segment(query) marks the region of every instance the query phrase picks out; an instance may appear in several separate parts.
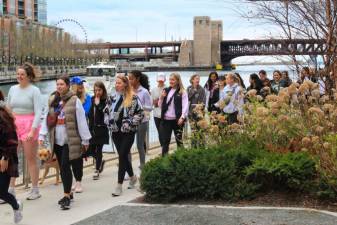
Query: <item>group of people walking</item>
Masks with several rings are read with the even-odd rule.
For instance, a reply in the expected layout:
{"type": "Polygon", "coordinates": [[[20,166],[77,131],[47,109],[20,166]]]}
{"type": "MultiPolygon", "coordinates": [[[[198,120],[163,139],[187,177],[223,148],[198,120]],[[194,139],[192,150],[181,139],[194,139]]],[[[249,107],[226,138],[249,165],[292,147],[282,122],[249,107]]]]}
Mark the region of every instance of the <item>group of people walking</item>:
{"type": "MultiPolygon", "coordinates": [[[[58,203],[63,211],[71,208],[71,202],[74,197],[73,192],[80,193],[84,191],[81,182],[83,174],[83,159],[92,155],[95,159],[95,171],[92,179],[98,180],[104,169],[105,162],[103,158],[102,150],[104,145],[109,143],[110,135],[118,153],[118,173],[117,184],[112,195],[119,196],[123,193],[123,184],[126,174],[130,177],[128,188],[135,188],[137,178],[132,166],[131,149],[135,140],[139,155],[140,171],[144,167],[146,160],[146,149],[149,144],[145,141],[149,131],[149,124],[151,112],[157,129],[163,157],[168,154],[173,132],[178,146],[183,148],[182,133],[187,120],[191,123],[198,120],[193,112],[196,107],[202,107],[202,111],[214,112],[226,115],[229,124],[238,122],[238,116],[243,112],[244,96],[246,88],[240,75],[231,73],[220,76],[215,72],[210,73],[207,81],[203,88],[200,84],[200,75],[194,74],[190,79],[190,85],[185,89],[180,74],[176,73],[171,73],[167,86],[165,74],[159,73],[157,77],[157,85],[151,91],[148,76],[139,71],[132,71],[125,75],[118,74],[115,78],[115,90],[111,95],[101,81],[95,82],[93,89],[94,93],[92,97],[86,93],[81,77],[70,78],[64,75],[56,79],[56,91],[49,96],[46,115],[42,116],[42,103],[40,90],[33,84],[37,77],[34,67],[27,63],[17,69],[17,77],[18,85],[11,86],[6,103],[3,94],[0,95],[0,132],[1,136],[0,145],[0,199],[12,206],[17,224],[22,218],[22,204],[15,199],[15,179],[18,175],[18,166],[17,147],[21,147],[27,160],[29,173],[32,183],[32,188],[26,200],[34,200],[41,197],[38,185],[39,169],[36,158],[38,146],[48,143],[59,164],[63,186],[63,196],[58,203]]],[[[250,85],[247,90],[256,89],[259,94],[265,86],[269,86],[272,92],[276,93],[291,82],[287,74],[274,71],[273,80],[269,81],[265,71],[260,71],[259,76],[253,73],[250,77],[250,85]]]]}

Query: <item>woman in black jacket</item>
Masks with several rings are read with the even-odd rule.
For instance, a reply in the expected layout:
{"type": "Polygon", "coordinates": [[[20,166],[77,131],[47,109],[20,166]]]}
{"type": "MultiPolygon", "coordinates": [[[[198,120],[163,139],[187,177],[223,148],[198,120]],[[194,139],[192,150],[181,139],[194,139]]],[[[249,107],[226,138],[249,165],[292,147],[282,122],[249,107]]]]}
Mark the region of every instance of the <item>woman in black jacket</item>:
{"type": "Polygon", "coordinates": [[[104,121],[104,113],[103,111],[106,105],[107,93],[105,86],[102,81],[97,81],[94,85],[94,95],[91,99],[92,102],[88,117],[89,121],[89,129],[92,136],[89,147],[89,151],[86,155],[91,155],[95,158],[96,162],[96,170],[93,176],[93,180],[98,180],[101,172],[103,171],[105,162],[103,159],[102,149],[104,144],[109,144],[109,132],[107,127],[104,121]]]}

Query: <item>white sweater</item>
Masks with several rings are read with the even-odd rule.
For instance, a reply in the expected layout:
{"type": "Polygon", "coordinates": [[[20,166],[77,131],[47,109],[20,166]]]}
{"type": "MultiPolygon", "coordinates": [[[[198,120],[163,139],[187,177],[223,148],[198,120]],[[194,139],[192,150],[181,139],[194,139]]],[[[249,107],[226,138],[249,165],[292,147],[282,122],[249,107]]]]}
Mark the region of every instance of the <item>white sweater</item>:
{"type": "MultiPolygon", "coordinates": [[[[82,145],[88,145],[91,138],[91,135],[88,126],[86,118],[84,109],[80,100],[78,98],[76,101],[76,117],[79,134],[82,141],[82,145]]],[[[66,126],[64,125],[56,125],[55,130],[55,144],[62,146],[68,143],[68,139],[67,135],[66,126]]],[[[40,132],[39,139],[40,140],[44,141],[46,136],[48,133],[47,123],[46,116],[43,121],[42,124],[40,132]]],[[[64,118],[64,111],[62,110],[59,116],[59,118],[64,118]]]]}

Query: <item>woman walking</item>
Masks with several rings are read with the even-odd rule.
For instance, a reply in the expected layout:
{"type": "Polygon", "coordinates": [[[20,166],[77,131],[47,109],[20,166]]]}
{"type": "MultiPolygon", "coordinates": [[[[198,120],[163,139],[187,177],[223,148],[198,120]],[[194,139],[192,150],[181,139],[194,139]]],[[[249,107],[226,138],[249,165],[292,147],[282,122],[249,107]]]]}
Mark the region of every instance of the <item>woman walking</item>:
{"type": "Polygon", "coordinates": [[[160,129],[161,133],[162,143],[162,156],[168,154],[171,137],[173,131],[175,136],[178,147],[183,147],[182,136],[184,124],[188,115],[188,110],[189,106],[187,93],[184,88],[180,75],[181,74],[176,73],[172,73],[169,80],[170,86],[171,87],[165,88],[159,100],[159,105],[162,111],[162,120],[160,129]]]}
{"type": "Polygon", "coordinates": [[[208,80],[204,87],[206,92],[206,105],[208,112],[217,111],[217,108],[213,105],[219,101],[219,97],[218,80],[218,76],[217,72],[210,72],[208,80]]]}
{"type": "Polygon", "coordinates": [[[16,133],[16,129],[13,116],[9,112],[6,108],[6,103],[4,102],[4,98],[2,92],[0,91],[0,147],[0,199],[9,204],[12,208],[14,212],[14,221],[17,225],[22,219],[22,211],[23,207],[22,203],[16,200],[15,196],[8,192],[11,177],[19,177],[18,168],[18,158],[17,154],[18,138],[16,133]]]}
{"type": "Polygon", "coordinates": [[[130,84],[132,87],[134,92],[138,97],[143,108],[144,112],[144,117],[141,124],[140,124],[136,133],[136,138],[138,153],[139,151],[140,164],[139,168],[142,169],[145,164],[145,141],[148,130],[149,125],[150,113],[152,110],[152,103],[151,96],[149,92],[149,84],[148,77],[144,74],[139,71],[136,71],[136,70],[129,73],[128,76],[130,84]]]}
{"type": "Polygon", "coordinates": [[[286,71],[282,71],[282,80],[284,81],[285,85],[285,87],[289,87],[292,83],[292,81],[289,77],[289,75],[288,71],[284,70],[286,71]]]}
{"type": "MultiPolygon", "coordinates": [[[[23,148],[24,154],[27,161],[29,174],[32,182],[32,188],[26,200],[34,200],[41,197],[38,186],[39,173],[39,169],[37,165],[37,159],[38,137],[42,110],[41,107],[41,94],[39,89],[32,84],[36,79],[37,77],[35,69],[31,64],[26,63],[17,69],[17,80],[19,84],[11,87],[8,94],[8,102],[7,104],[14,115],[19,143],[23,148]]],[[[15,178],[12,178],[9,192],[15,195],[14,186],[15,188],[15,178]]]]}
{"type": "Polygon", "coordinates": [[[202,104],[204,107],[206,103],[206,95],[205,91],[200,85],[200,76],[197,74],[195,74],[191,76],[190,81],[191,84],[187,89],[189,104],[189,114],[188,112],[189,119],[193,119],[192,117],[194,108],[198,105],[202,104]]]}
{"type": "Polygon", "coordinates": [[[82,150],[87,150],[91,136],[86,121],[85,112],[81,102],[78,98],[70,89],[70,81],[68,77],[62,76],[56,80],[57,90],[50,98],[48,104],[48,114],[42,125],[40,133],[40,140],[44,141],[49,132],[49,142],[53,152],[56,156],[60,167],[62,182],[63,182],[64,196],[58,203],[63,210],[71,209],[70,201],[72,197],[71,186],[72,188],[72,173],[71,168],[80,168],[82,163],[82,150]]]}
{"type": "Polygon", "coordinates": [[[131,161],[128,157],[135,138],[135,134],[144,117],[144,112],[136,94],[134,93],[127,77],[123,75],[117,75],[115,82],[115,89],[117,94],[108,98],[106,107],[104,111],[105,113],[105,123],[108,125],[112,132],[112,138],[118,152],[119,157],[118,172],[118,183],[112,195],[115,196],[120,196],[122,193],[122,186],[126,172],[127,172],[130,178],[128,189],[134,188],[137,181],[137,177],[134,174],[131,161]]]}
{"type": "Polygon", "coordinates": [[[160,145],[162,145],[162,143],[160,135],[160,131],[161,115],[161,109],[158,104],[160,96],[161,96],[162,92],[166,86],[165,85],[166,78],[164,73],[160,73],[157,77],[157,83],[158,83],[157,87],[153,88],[151,91],[151,95],[153,102],[153,108],[154,106],[153,113],[155,125],[156,126],[159,138],[160,145]]]}
{"type": "Polygon", "coordinates": [[[203,89],[200,85],[200,76],[197,74],[195,74],[191,76],[190,81],[191,84],[187,89],[189,105],[189,109],[188,116],[189,122],[191,129],[193,138],[192,139],[192,147],[198,147],[202,145],[203,141],[201,139],[204,138],[199,136],[198,129],[199,128],[197,125],[198,121],[202,118],[204,114],[200,115],[200,109],[203,113],[204,111],[206,102],[206,98],[205,89],[203,89]],[[196,108],[199,106],[201,108],[196,108]]]}
{"type": "Polygon", "coordinates": [[[283,88],[286,87],[286,81],[284,80],[282,80],[282,75],[280,71],[278,70],[277,70],[273,72],[273,80],[271,82],[271,92],[276,95],[278,95],[279,91],[283,88]]]}
{"type": "Polygon", "coordinates": [[[250,75],[250,80],[249,78],[250,85],[247,89],[247,91],[254,90],[252,89],[256,90],[256,94],[259,95],[261,94],[261,91],[263,87],[263,83],[262,82],[257,74],[254,73],[250,75]]]}
{"type": "MultiPolygon", "coordinates": [[[[78,76],[75,76],[70,79],[71,88],[74,94],[78,97],[81,102],[85,112],[86,118],[87,119],[89,118],[88,117],[92,102],[91,100],[91,96],[87,93],[86,92],[84,85],[85,80],[78,76]]],[[[71,189],[77,193],[82,193],[83,191],[82,183],[83,171],[83,159],[80,167],[76,166],[77,167],[72,167],[73,174],[76,182],[75,183],[72,187],[73,188],[71,189]]]]}
{"type": "Polygon", "coordinates": [[[219,101],[223,101],[225,106],[222,110],[227,117],[227,120],[228,124],[238,123],[238,121],[237,116],[242,113],[244,104],[243,91],[242,87],[237,83],[235,81],[235,75],[230,73],[226,75],[226,85],[223,91],[222,99],[219,101]]]}
{"type": "Polygon", "coordinates": [[[91,99],[91,107],[89,113],[89,128],[92,138],[90,139],[90,143],[88,151],[85,155],[91,155],[95,158],[96,164],[96,170],[93,176],[93,180],[98,180],[100,175],[103,171],[105,162],[103,159],[102,149],[104,144],[109,144],[109,132],[107,127],[104,121],[104,113],[103,111],[106,105],[107,93],[104,83],[100,81],[96,81],[94,85],[94,95],[91,99]]]}

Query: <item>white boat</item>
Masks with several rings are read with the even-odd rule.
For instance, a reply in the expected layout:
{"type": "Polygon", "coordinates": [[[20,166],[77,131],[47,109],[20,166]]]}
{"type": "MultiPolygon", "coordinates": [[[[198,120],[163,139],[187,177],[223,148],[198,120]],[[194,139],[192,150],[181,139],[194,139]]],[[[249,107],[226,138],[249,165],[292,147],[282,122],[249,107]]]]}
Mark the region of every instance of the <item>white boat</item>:
{"type": "Polygon", "coordinates": [[[102,81],[104,84],[108,92],[111,92],[113,85],[114,79],[116,75],[116,67],[117,66],[108,64],[105,62],[98,62],[97,64],[93,64],[87,67],[86,76],[87,85],[92,89],[93,89],[94,83],[97,81],[102,81]]]}

